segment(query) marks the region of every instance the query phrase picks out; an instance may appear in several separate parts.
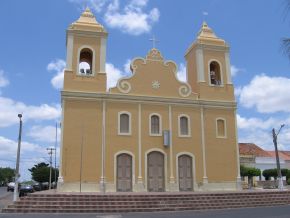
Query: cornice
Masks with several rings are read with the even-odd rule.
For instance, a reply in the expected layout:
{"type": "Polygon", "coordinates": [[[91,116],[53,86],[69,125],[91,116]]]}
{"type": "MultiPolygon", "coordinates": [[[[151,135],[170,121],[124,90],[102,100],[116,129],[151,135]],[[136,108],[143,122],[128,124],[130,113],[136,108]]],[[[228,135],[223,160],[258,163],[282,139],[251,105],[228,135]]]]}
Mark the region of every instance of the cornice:
{"type": "Polygon", "coordinates": [[[62,90],[61,93],[62,100],[71,99],[79,100],[98,101],[108,101],[121,102],[134,103],[139,104],[137,103],[152,104],[158,104],[177,105],[191,107],[217,108],[221,108],[236,109],[238,104],[234,101],[218,101],[200,100],[175,98],[165,97],[160,97],[129,95],[122,94],[102,93],[94,93],[82,92],[70,91],[62,90]]]}

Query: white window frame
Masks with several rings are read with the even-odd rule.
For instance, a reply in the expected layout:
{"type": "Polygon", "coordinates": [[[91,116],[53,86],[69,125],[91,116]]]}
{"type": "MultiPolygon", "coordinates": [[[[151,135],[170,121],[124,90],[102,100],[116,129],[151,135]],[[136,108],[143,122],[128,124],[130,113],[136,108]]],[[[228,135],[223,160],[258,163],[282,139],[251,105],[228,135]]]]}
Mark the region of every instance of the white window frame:
{"type": "Polygon", "coordinates": [[[216,118],[216,123],[215,121],[216,125],[216,138],[227,138],[227,128],[226,119],[221,117],[217,117],[219,118],[216,118]],[[224,134],[225,132],[224,136],[219,136],[218,133],[218,120],[220,120],[224,121],[224,134]]]}
{"type": "Polygon", "coordinates": [[[162,136],[162,118],[160,114],[156,113],[151,113],[149,116],[149,135],[152,136],[162,136]],[[151,130],[151,117],[154,116],[154,115],[159,117],[159,133],[157,134],[152,133],[151,130]]]}
{"type": "Polygon", "coordinates": [[[131,113],[127,111],[122,111],[118,112],[118,135],[131,135],[131,113]],[[123,114],[127,114],[129,117],[129,132],[127,133],[121,133],[120,130],[120,116],[123,114]]]}
{"type": "Polygon", "coordinates": [[[178,136],[181,137],[191,137],[191,125],[190,116],[186,114],[182,114],[178,115],[178,136]],[[180,118],[182,117],[186,117],[188,121],[188,134],[186,135],[181,134],[181,127],[180,118]]]}
{"type": "Polygon", "coordinates": [[[95,51],[91,46],[87,45],[84,45],[78,48],[77,62],[77,66],[76,68],[77,70],[76,75],[86,77],[91,77],[95,76],[95,51]],[[79,72],[80,68],[79,70],[79,64],[80,54],[83,49],[86,49],[84,48],[90,49],[92,52],[92,66],[90,67],[92,67],[91,71],[92,69],[92,74],[90,75],[84,75],[79,72]]]}
{"type": "Polygon", "coordinates": [[[210,59],[208,62],[208,82],[210,86],[215,87],[224,87],[223,76],[223,72],[221,62],[216,59],[210,59]],[[218,63],[220,68],[220,69],[221,84],[219,85],[211,84],[210,71],[210,66],[211,62],[215,62],[214,61],[218,63]]]}

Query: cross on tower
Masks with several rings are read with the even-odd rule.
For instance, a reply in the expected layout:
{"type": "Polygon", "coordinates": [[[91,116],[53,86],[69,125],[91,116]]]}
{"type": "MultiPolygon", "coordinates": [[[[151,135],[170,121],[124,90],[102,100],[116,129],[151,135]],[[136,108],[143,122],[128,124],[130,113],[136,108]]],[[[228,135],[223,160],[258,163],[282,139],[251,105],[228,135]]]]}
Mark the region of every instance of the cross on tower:
{"type": "Polygon", "coordinates": [[[152,41],[153,45],[153,48],[156,48],[156,43],[160,41],[156,39],[154,35],[153,36],[150,40],[149,38],[149,41],[152,41]]]}

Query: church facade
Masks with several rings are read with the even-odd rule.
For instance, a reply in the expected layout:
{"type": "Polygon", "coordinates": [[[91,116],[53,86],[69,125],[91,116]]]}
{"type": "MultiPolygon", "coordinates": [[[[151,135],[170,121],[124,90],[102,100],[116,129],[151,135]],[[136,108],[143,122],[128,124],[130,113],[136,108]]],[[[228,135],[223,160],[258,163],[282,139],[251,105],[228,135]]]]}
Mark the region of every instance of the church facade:
{"type": "Polygon", "coordinates": [[[217,37],[212,30],[204,22],[196,39],[189,47],[185,54],[187,65],[187,82],[182,82],[177,79],[177,65],[172,61],[168,61],[157,48],[153,48],[142,58],[135,58],[130,65],[132,73],[130,77],[122,78],[118,81],[116,87],[107,90],[106,83],[107,76],[105,71],[106,53],[106,43],[108,34],[103,26],[97,22],[90,10],[86,9],[78,20],[70,25],[67,31],[67,51],[66,68],[64,74],[64,86],[61,93],[62,101],[62,130],[60,172],[58,187],[58,191],[93,192],[145,192],[228,190],[236,190],[240,189],[239,154],[237,139],[236,114],[236,104],[230,70],[229,47],[224,40],[217,37]]]}

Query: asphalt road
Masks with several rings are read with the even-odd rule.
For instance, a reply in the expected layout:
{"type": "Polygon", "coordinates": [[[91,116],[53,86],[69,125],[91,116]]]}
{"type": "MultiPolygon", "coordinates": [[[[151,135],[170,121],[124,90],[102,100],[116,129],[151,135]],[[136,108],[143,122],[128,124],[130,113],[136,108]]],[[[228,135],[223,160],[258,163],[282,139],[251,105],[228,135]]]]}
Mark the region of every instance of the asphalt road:
{"type": "Polygon", "coordinates": [[[7,187],[6,186],[4,187],[0,187],[0,198],[3,197],[4,197],[8,194],[7,191],[7,187]]]}
{"type": "Polygon", "coordinates": [[[167,212],[145,213],[138,213],[116,214],[0,214],[0,218],[14,218],[18,217],[25,218],[80,218],[78,217],[85,218],[146,218],[171,218],[175,217],[182,218],[213,218],[211,217],[218,218],[290,218],[290,205],[288,206],[269,207],[251,208],[225,210],[204,211],[200,212],[193,211],[177,212],[167,212]]]}

